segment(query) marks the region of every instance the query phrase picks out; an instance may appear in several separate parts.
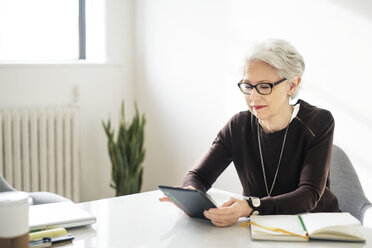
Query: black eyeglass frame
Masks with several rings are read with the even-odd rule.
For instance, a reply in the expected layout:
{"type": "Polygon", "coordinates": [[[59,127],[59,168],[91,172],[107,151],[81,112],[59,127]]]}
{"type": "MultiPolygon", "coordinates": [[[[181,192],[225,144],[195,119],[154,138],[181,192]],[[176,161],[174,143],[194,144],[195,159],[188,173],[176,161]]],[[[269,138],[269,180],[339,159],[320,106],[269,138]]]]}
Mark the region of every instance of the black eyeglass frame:
{"type": "Polygon", "coordinates": [[[243,91],[241,87],[241,85],[248,85],[252,88],[252,92],[254,87],[258,93],[262,95],[268,95],[272,93],[272,88],[277,85],[287,80],[288,79],[284,78],[278,81],[273,83],[265,82],[261,82],[255,85],[253,85],[249,83],[243,83],[242,80],[237,84],[240,90],[243,94],[250,95],[251,93],[250,94],[243,91]],[[270,86],[270,92],[266,94],[261,93],[258,89],[257,87],[262,84],[266,84],[266,85],[270,86]]]}

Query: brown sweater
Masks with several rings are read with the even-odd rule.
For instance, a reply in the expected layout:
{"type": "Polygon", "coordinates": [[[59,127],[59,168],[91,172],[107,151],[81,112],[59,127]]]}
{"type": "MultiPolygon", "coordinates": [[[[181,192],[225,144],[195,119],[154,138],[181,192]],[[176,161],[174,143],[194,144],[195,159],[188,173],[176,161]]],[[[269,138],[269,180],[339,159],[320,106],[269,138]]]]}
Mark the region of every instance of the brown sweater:
{"type": "MultiPolygon", "coordinates": [[[[218,134],[207,154],[202,159],[186,176],[183,181],[182,186],[191,185],[205,192],[209,189],[223,171],[233,161],[243,188],[243,196],[255,196],[261,198],[260,214],[295,214],[305,212],[328,212],[339,211],[337,198],[331,191],[329,187],[329,174],[333,140],[334,124],[334,119],[329,111],[315,107],[302,100],[299,100],[300,110],[290,124],[279,170],[275,185],[272,192],[271,197],[267,196],[262,171],[257,136],[257,118],[248,111],[241,112],[232,117],[218,134]]],[[[284,135],[285,129],[272,133],[266,133],[260,128],[261,143],[268,188],[270,190],[277,166],[284,135]]]]}

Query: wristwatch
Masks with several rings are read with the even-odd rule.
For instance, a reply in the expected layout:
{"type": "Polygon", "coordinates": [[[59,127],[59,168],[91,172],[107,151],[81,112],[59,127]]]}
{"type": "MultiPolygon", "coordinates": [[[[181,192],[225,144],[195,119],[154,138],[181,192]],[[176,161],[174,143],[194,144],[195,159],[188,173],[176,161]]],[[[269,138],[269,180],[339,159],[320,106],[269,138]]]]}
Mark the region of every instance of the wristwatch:
{"type": "Polygon", "coordinates": [[[259,213],[259,208],[261,204],[260,198],[256,197],[247,197],[247,201],[249,205],[253,210],[251,214],[252,215],[258,215],[259,213]]]}

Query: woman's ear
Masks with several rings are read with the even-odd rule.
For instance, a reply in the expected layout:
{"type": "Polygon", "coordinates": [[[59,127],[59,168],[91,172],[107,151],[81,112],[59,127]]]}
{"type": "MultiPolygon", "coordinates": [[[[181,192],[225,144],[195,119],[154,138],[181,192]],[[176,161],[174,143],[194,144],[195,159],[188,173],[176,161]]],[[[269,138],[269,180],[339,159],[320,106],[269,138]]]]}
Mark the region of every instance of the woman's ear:
{"type": "Polygon", "coordinates": [[[293,96],[295,93],[301,81],[301,77],[297,76],[293,78],[289,85],[288,94],[289,96],[293,96]]]}

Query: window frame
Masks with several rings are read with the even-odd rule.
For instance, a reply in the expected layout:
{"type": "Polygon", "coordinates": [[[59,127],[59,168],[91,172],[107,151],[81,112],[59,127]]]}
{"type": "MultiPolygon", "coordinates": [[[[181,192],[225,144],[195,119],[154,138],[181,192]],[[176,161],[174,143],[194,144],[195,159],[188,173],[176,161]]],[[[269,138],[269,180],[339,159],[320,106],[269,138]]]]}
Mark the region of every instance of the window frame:
{"type": "Polygon", "coordinates": [[[79,0],[79,60],[86,60],[86,15],[85,0],[79,0]]]}

